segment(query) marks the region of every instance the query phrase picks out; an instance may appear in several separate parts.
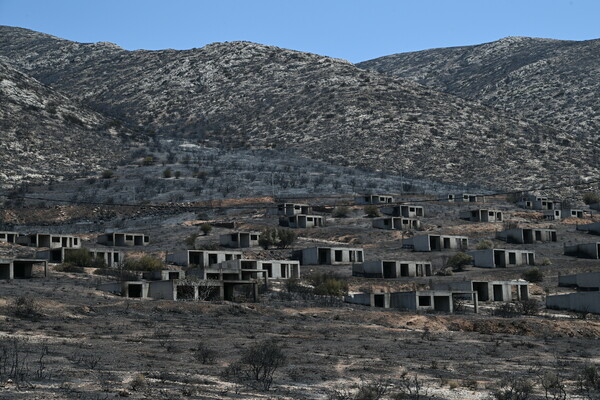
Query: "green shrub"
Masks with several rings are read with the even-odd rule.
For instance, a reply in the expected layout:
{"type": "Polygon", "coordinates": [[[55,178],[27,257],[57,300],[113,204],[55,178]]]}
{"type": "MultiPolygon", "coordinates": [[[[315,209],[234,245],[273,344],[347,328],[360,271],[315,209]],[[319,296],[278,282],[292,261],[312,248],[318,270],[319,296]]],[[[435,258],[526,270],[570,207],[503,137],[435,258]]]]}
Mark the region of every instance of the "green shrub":
{"type": "Polygon", "coordinates": [[[193,233],[189,235],[185,240],[186,245],[191,249],[195,249],[196,238],[197,239],[199,235],[198,233],[193,233]]]}
{"type": "Polygon", "coordinates": [[[289,247],[295,242],[296,238],[296,234],[293,230],[284,228],[268,228],[262,232],[259,239],[259,245],[265,249],[269,249],[270,247],[285,248],[289,247]]]}
{"type": "Polygon", "coordinates": [[[345,218],[349,216],[350,211],[349,207],[345,206],[338,206],[333,210],[332,215],[335,218],[345,218]]]}
{"type": "Polygon", "coordinates": [[[102,179],[110,179],[114,177],[114,172],[111,170],[104,170],[101,175],[102,179]]]}
{"type": "Polygon", "coordinates": [[[61,272],[81,273],[85,272],[84,268],[73,264],[67,263],[63,263],[65,264],[57,265],[54,269],[55,271],[60,272],[61,272]]]}
{"type": "Polygon", "coordinates": [[[463,252],[459,252],[448,259],[446,266],[456,272],[463,271],[465,266],[472,263],[473,257],[463,252]]]}
{"type": "MultiPolygon", "coordinates": [[[[78,249],[70,249],[66,251],[65,256],[64,263],[79,267],[96,268],[103,268],[107,266],[103,258],[97,257],[93,257],[89,250],[84,248],[78,249]]],[[[64,271],[67,272],[78,272],[76,271],[64,271]]]]}
{"type": "Polygon", "coordinates": [[[171,178],[172,176],[172,172],[171,168],[166,168],[163,172],[163,178],[171,178]]]}
{"type": "Polygon", "coordinates": [[[522,275],[523,279],[524,279],[530,282],[542,282],[544,277],[544,275],[542,271],[537,267],[533,267],[525,271],[522,275]]]}
{"type": "Polygon", "coordinates": [[[164,268],[164,264],[160,259],[153,257],[149,255],[145,255],[139,258],[126,258],[124,264],[124,269],[132,271],[149,271],[160,270],[164,268]]]}
{"type": "Polygon", "coordinates": [[[380,216],[380,213],[378,207],[374,205],[368,205],[364,207],[364,209],[366,216],[370,218],[374,218],[380,216]]]}
{"type": "Polygon", "coordinates": [[[476,246],[476,248],[477,250],[492,249],[494,248],[493,242],[489,240],[482,240],[484,241],[480,241],[476,246]]]}
{"type": "Polygon", "coordinates": [[[200,227],[201,230],[205,236],[209,234],[210,234],[213,228],[210,224],[206,223],[203,223],[200,227]]]}
{"type": "Polygon", "coordinates": [[[348,284],[347,279],[330,273],[313,273],[307,277],[308,282],[314,286],[314,294],[319,295],[338,296],[342,296],[348,293],[348,284]]]}

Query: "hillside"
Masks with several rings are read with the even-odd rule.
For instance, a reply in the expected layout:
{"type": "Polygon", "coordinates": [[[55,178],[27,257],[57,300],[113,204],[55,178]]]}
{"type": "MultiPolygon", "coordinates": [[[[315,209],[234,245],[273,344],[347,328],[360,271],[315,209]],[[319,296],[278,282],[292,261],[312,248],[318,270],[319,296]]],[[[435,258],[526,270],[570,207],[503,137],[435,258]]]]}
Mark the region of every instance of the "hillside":
{"type": "Polygon", "coordinates": [[[561,182],[597,174],[597,163],[591,163],[593,142],[578,139],[571,133],[536,124],[448,94],[440,93],[411,82],[360,69],[346,61],[246,42],[217,43],[193,50],[127,51],[109,43],[81,44],[18,28],[0,27],[0,53],[16,67],[100,112],[122,119],[128,123],[153,129],[158,135],[183,137],[204,141],[208,146],[289,149],[301,156],[345,166],[358,166],[426,179],[496,188],[511,188],[561,182]]]}
{"type": "Polygon", "coordinates": [[[125,149],[122,139],[128,135],[128,131],[117,126],[115,122],[95,112],[88,110],[37,81],[0,62],[0,131],[2,135],[2,143],[0,147],[0,184],[7,185],[27,181],[46,181],[51,178],[60,179],[87,171],[114,166],[126,153],[113,150],[117,148],[125,149]]]}
{"type": "Polygon", "coordinates": [[[359,63],[359,67],[408,79],[430,87],[468,99],[476,100],[512,113],[517,113],[531,120],[550,125],[558,129],[582,135],[600,135],[600,99],[595,95],[600,89],[600,40],[578,41],[565,41],[519,37],[510,37],[482,45],[435,49],[391,55],[359,63]]]}

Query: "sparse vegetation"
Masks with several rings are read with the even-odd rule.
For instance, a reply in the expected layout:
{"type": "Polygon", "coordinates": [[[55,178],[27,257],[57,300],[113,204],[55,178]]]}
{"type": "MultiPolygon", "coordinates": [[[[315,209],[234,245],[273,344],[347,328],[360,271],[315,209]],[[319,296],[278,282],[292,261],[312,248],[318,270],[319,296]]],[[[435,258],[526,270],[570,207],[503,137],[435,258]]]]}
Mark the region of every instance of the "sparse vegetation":
{"type": "Polygon", "coordinates": [[[348,217],[350,212],[350,208],[346,206],[338,206],[333,210],[332,215],[335,218],[346,218],[348,217]]]}
{"type": "Polygon", "coordinates": [[[281,228],[268,228],[263,231],[260,236],[259,240],[259,244],[262,248],[267,249],[272,247],[283,248],[287,248],[291,246],[296,240],[296,236],[295,232],[291,229],[281,228]]]}
{"type": "Polygon", "coordinates": [[[600,194],[596,193],[592,193],[588,192],[583,195],[583,202],[587,205],[598,203],[600,203],[600,194]]]}
{"type": "Polygon", "coordinates": [[[209,235],[213,228],[211,227],[213,226],[208,223],[203,223],[200,227],[200,229],[203,233],[205,236],[209,235]]]}
{"type": "Polygon", "coordinates": [[[285,365],[287,358],[281,345],[273,341],[265,340],[264,341],[253,344],[243,352],[240,360],[229,365],[227,369],[224,371],[223,376],[227,378],[256,389],[267,391],[271,388],[273,381],[275,372],[280,368],[285,365]]]}
{"type": "Polygon", "coordinates": [[[143,257],[135,258],[129,257],[125,259],[123,269],[133,271],[149,271],[160,270],[164,268],[164,264],[160,259],[147,255],[141,256],[143,257]]]}
{"type": "Polygon", "coordinates": [[[478,250],[493,249],[494,247],[493,242],[490,240],[482,240],[476,245],[476,249],[478,250]]]}
{"type": "Polygon", "coordinates": [[[365,213],[368,218],[374,218],[380,216],[380,213],[378,207],[374,205],[366,205],[364,209],[365,213]]]}

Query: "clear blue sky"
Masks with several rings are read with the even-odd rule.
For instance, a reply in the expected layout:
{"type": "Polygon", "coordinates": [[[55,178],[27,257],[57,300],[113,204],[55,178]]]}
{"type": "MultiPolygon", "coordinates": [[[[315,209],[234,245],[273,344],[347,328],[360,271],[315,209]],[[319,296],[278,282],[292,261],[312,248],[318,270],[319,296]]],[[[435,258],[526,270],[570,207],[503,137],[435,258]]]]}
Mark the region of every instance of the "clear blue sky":
{"type": "Polygon", "coordinates": [[[343,0],[211,0],[0,0],[0,25],[18,26],[81,42],[111,41],[127,49],[186,49],[203,46],[212,42],[244,40],[341,58],[356,62],[394,53],[442,47],[484,43],[508,36],[527,36],[577,40],[600,38],[600,0],[373,0],[369,1],[343,0]]]}

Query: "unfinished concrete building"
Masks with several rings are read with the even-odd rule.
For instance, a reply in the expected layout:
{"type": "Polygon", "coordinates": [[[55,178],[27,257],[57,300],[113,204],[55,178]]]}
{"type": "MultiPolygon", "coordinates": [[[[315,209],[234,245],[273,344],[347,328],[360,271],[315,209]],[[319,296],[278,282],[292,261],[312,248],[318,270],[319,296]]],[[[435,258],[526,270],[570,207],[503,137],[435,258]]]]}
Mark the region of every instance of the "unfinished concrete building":
{"type": "Polygon", "coordinates": [[[69,235],[47,234],[31,234],[17,237],[17,243],[22,245],[40,248],[58,248],[62,247],[67,248],[81,248],[81,240],[77,237],[69,235]]]}
{"type": "Polygon", "coordinates": [[[254,247],[259,245],[260,232],[232,232],[234,233],[220,235],[220,245],[233,248],[245,248],[254,247]]]}
{"type": "MultiPolygon", "coordinates": [[[[123,252],[113,249],[106,249],[86,248],[92,258],[102,259],[107,267],[111,268],[120,266],[124,259],[123,252]]],[[[35,257],[46,260],[52,263],[64,263],[68,258],[70,254],[81,249],[62,248],[52,248],[45,250],[37,251],[35,257]]]]}
{"type": "Polygon", "coordinates": [[[364,252],[362,248],[330,247],[315,247],[313,248],[307,248],[294,252],[294,258],[299,260],[302,265],[338,265],[345,264],[360,263],[364,261],[364,252]]]}
{"type": "Polygon", "coordinates": [[[585,224],[576,226],[576,230],[583,231],[585,231],[591,234],[596,235],[600,235],[600,222],[594,222],[596,223],[585,224]]]}
{"type": "Polygon", "coordinates": [[[503,268],[520,266],[525,265],[535,265],[535,255],[534,251],[524,250],[489,249],[471,251],[467,253],[473,257],[473,265],[477,267],[488,268],[503,268]]]}
{"type": "Polygon", "coordinates": [[[560,220],[562,219],[562,210],[558,209],[554,209],[556,210],[544,210],[543,213],[544,219],[549,221],[560,220]]]}
{"type": "Polygon", "coordinates": [[[19,233],[15,232],[7,231],[0,231],[0,242],[7,243],[17,243],[17,238],[19,237],[19,233]]]}
{"type": "Polygon", "coordinates": [[[403,205],[385,206],[380,209],[383,214],[388,215],[395,217],[416,218],[425,217],[424,208],[425,207],[407,204],[401,204],[403,205]]]}
{"type": "Polygon", "coordinates": [[[233,301],[236,296],[236,291],[244,297],[248,297],[248,291],[254,302],[258,301],[258,282],[254,280],[203,280],[191,278],[177,280],[159,281],[150,282],[148,296],[154,299],[161,299],[177,301],[221,300],[233,301]]]}
{"type": "Polygon", "coordinates": [[[496,233],[496,238],[508,243],[523,244],[531,244],[543,242],[557,242],[557,232],[555,229],[539,228],[512,228],[514,229],[509,229],[496,233]]]}
{"type": "Polygon", "coordinates": [[[291,216],[301,214],[307,215],[312,213],[312,207],[307,204],[287,203],[282,203],[277,205],[277,215],[284,216],[291,216]]]}
{"type": "Polygon", "coordinates": [[[415,218],[395,217],[383,217],[379,218],[373,218],[372,223],[373,228],[391,230],[416,230],[421,228],[421,221],[415,218]]]}
{"type": "Polygon", "coordinates": [[[448,250],[464,250],[468,248],[468,238],[463,236],[428,234],[426,235],[420,235],[405,239],[402,239],[402,247],[406,249],[412,249],[413,251],[424,252],[448,250]]]}
{"type": "Polygon", "coordinates": [[[121,233],[114,232],[101,235],[97,238],[97,243],[104,245],[113,247],[114,246],[118,247],[133,246],[144,246],[148,245],[150,241],[149,236],[141,233],[133,233],[125,232],[121,233]]]}
{"type": "Polygon", "coordinates": [[[291,228],[307,228],[320,227],[324,225],[325,220],[323,216],[315,215],[310,215],[298,214],[293,216],[281,217],[278,225],[291,228]]]}
{"type": "Polygon", "coordinates": [[[475,209],[477,210],[471,210],[461,211],[458,218],[473,222],[503,222],[503,212],[499,210],[485,209],[475,209]]]}
{"type": "Polygon", "coordinates": [[[475,194],[464,193],[461,193],[457,194],[448,194],[446,199],[445,200],[449,202],[475,202],[484,201],[484,196],[475,194]]]}
{"type": "Polygon", "coordinates": [[[159,280],[168,280],[181,279],[185,279],[186,275],[185,271],[169,269],[164,269],[166,270],[149,271],[142,274],[143,279],[152,281],[159,280]]]}
{"type": "Polygon", "coordinates": [[[0,259],[0,279],[28,279],[33,277],[35,269],[38,267],[45,278],[47,275],[47,261],[42,259],[12,258],[7,259],[0,259]]]}
{"type": "Polygon", "coordinates": [[[216,264],[209,267],[200,268],[189,273],[202,279],[212,279],[235,280],[240,281],[254,279],[262,280],[267,279],[287,279],[300,277],[300,262],[296,260],[263,260],[241,259],[235,259],[216,264]]]}
{"type": "Polygon", "coordinates": [[[430,262],[418,261],[397,261],[379,260],[377,261],[371,261],[353,264],[352,269],[352,275],[359,277],[393,279],[403,277],[417,277],[432,276],[432,265],[430,262]]]}
{"type": "Polygon", "coordinates": [[[584,218],[585,214],[584,210],[580,209],[564,209],[563,208],[562,213],[563,218],[584,218]]]}
{"type": "Polygon", "coordinates": [[[479,301],[488,302],[505,302],[529,300],[529,282],[521,280],[505,281],[493,281],[471,280],[469,281],[461,281],[455,282],[439,283],[434,286],[434,290],[465,291],[472,291],[477,292],[477,297],[479,301]]]}
{"type": "Polygon", "coordinates": [[[588,243],[572,245],[564,245],[564,254],[570,256],[579,257],[577,258],[600,259],[600,242],[595,242],[591,243],[588,243]]]}
{"type": "Polygon", "coordinates": [[[229,251],[207,250],[184,250],[166,255],[166,262],[185,267],[191,266],[206,267],[225,261],[242,258],[242,251],[229,251]]]}
{"type": "Polygon", "coordinates": [[[461,296],[470,295],[473,301],[475,314],[478,312],[478,307],[477,292],[473,291],[457,291],[435,290],[385,293],[367,293],[351,294],[345,297],[345,301],[349,303],[358,304],[374,307],[403,309],[403,310],[427,312],[432,311],[453,313],[454,309],[454,297],[461,296]]]}
{"type": "Polygon", "coordinates": [[[524,196],[518,203],[517,201],[517,206],[527,209],[538,210],[561,210],[561,202],[550,199],[544,196],[531,195],[532,194],[524,196]]]}
{"type": "Polygon", "coordinates": [[[125,281],[123,282],[113,282],[100,284],[97,286],[98,290],[104,291],[125,297],[130,298],[149,298],[149,283],[144,281],[125,281]]]}
{"type": "Polygon", "coordinates": [[[371,205],[388,204],[394,202],[393,196],[387,195],[381,195],[374,194],[368,195],[359,196],[355,198],[355,204],[360,205],[371,205]]]}

